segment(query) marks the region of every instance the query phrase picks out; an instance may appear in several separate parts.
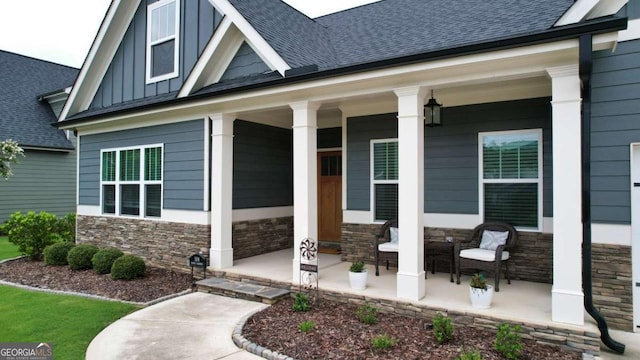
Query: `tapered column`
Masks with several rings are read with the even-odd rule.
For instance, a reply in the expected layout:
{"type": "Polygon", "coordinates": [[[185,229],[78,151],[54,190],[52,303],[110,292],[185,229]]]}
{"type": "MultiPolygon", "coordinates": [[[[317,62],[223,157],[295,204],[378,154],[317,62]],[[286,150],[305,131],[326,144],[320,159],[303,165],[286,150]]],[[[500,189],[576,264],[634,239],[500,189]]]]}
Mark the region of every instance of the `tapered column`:
{"type": "Polygon", "coordinates": [[[215,114],[211,116],[212,126],[211,178],[211,248],[210,252],[211,266],[216,269],[220,269],[233,266],[232,227],[233,152],[233,123],[236,115],[226,114],[215,114]]]}
{"type": "Polygon", "coordinates": [[[300,275],[300,245],[302,240],[310,238],[318,242],[317,177],[317,114],[319,104],[304,101],[297,103],[289,104],[293,111],[293,163],[294,177],[293,181],[294,191],[294,247],[293,272],[293,284],[299,283],[300,275]]]}
{"type": "Polygon", "coordinates": [[[552,301],[552,320],[581,326],[584,322],[582,279],[582,258],[581,179],[581,103],[579,69],[577,64],[568,66],[546,69],[552,81],[552,120],[553,172],[553,278],[552,301]]]}
{"type": "Polygon", "coordinates": [[[397,278],[397,297],[417,301],[425,296],[424,264],[424,226],[423,222],[424,206],[424,106],[425,89],[417,86],[395,90],[398,100],[398,140],[399,180],[398,203],[399,234],[401,239],[399,243],[399,260],[397,278]]]}

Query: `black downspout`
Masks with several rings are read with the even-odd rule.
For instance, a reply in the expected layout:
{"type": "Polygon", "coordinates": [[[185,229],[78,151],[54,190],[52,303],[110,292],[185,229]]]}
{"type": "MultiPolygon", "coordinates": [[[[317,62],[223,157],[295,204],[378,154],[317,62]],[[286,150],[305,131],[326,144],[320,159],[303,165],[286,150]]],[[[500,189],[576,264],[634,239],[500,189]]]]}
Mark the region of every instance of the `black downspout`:
{"type": "Polygon", "coordinates": [[[587,34],[580,37],[579,68],[579,74],[581,81],[582,113],[582,132],[581,136],[582,142],[582,212],[583,232],[582,255],[582,269],[584,300],[584,308],[596,321],[601,334],[600,338],[605,345],[617,353],[623,354],[625,350],[625,345],[612,339],[609,334],[607,322],[594,306],[592,288],[592,248],[591,227],[592,223],[591,214],[591,148],[591,88],[592,58],[592,34],[587,34]]]}

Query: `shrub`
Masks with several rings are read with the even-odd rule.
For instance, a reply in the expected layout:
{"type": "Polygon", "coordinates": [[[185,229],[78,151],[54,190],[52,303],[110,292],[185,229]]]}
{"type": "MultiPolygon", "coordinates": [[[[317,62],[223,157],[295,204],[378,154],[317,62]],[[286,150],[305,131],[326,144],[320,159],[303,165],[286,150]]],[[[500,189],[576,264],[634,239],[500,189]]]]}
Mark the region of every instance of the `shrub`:
{"type": "Polygon", "coordinates": [[[357,307],[356,312],[356,316],[359,321],[365,324],[369,324],[369,325],[377,323],[379,321],[376,316],[377,312],[377,308],[368,304],[366,304],[357,307]]]}
{"type": "Polygon", "coordinates": [[[70,213],[58,219],[58,228],[57,232],[63,241],[75,243],[76,235],[76,213],[70,213]]]}
{"type": "Polygon", "coordinates": [[[69,266],[72,270],[86,270],[92,268],[92,258],[99,249],[96,246],[88,244],[83,244],[75,247],[69,251],[67,259],[69,266]]]}
{"type": "Polygon", "coordinates": [[[475,273],[471,278],[470,283],[470,287],[483,290],[487,290],[487,285],[486,280],[484,274],[475,273]]]}
{"type": "Polygon", "coordinates": [[[114,248],[108,248],[100,250],[94,254],[91,260],[94,270],[99,274],[107,274],[111,272],[112,266],[116,259],[117,259],[124,255],[123,252],[118,249],[114,248]]]}
{"type": "Polygon", "coordinates": [[[314,329],[315,327],[315,323],[312,321],[304,321],[299,324],[299,326],[300,330],[305,333],[306,333],[314,329]]]}
{"type": "Polygon", "coordinates": [[[306,312],[310,310],[311,308],[308,297],[307,295],[300,293],[296,293],[295,295],[294,302],[292,307],[294,311],[299,312],[306,312]]]}
{"type": "Polygon", "coordinates": [[[386,334],[382,335],[380,335],[373,338],[371,342],[374,349],[384,350],[393,347],[397,343],[397,339],[390,337],[386,334]]]}
{"type": "Polygon", "coordinates": [[[512,330],[509,324],[504,323],[499,325],[498,326],[498,331],[496,339],[494,343],[494,349],[501,353],[506,358],[510,360],[514,360],[518,359],[523,347],[520,334],[518,333],[521,329],[520,325],[515,325],[512,330]]]}
{"type": "Polygon", "coordinates": [[[67,259],[69,251],[75,247],[75,244],[68,242],[61,242],[51,245],[47,246],[44,250],[44,259],[46,264],[55,266],[68,265],[68,261],[67,259]]]}
{"type": "Polygon", "coordinates": [[[58,220],[55,215],[45,212],[41,212],[37,214],[33,211],[23,215],[21,212],[14,212],[3,226],[8,235],[8,240],[15,245],[17,245],[20,252],[28,256],[33,260],[41,260],[43,255],[44,248],[57,242],[61,238],[58,232],[58,220]]]}
{"type": "Polygon", "coordinates": [[[146,266],[144,262],[140,257],[132,255],[124,255],[115,260],[112,266],[111,271],[111,275],[112,279],[117,280],[130,280],[138,278],[143,277],[146,269],[146,266]]]}
{"type": "Polygon", "coordinates": [[[450,318],[440,313],[436,313],[438,314],[432,319],[433,325],[433,332],[435,336],[438,343],[441,344],[445,343],[449,341],[453,338],[454,328],[450,318]]]}
{"type": "Polygon", "coordinates": [[[484,356],[476,349],[470,349],[463,351],[460,355],[456,357],[456,360],[484,360],[484,356]]]}

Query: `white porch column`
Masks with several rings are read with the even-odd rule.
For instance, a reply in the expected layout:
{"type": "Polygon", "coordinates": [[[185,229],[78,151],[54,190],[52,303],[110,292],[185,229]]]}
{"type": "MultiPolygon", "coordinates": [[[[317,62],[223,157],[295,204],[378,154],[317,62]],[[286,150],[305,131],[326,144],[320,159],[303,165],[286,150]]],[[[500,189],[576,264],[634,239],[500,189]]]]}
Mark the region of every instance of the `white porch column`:
{"type": "Polygon", "coordinates": [[[552,319],[554,321],[578,325],[583,325],[584,319],[582,281],[582,263],[581,168],[581,86],[578,65],[572,65],[546,69],[552,80],[552,120],[553,172],[553,260],[552,319]]]}
{"type": "Polygon", "coordinates": [[[303,239],[308,238],[318,241],[317,203],[317,111],[320,105],[305,101],[289,105],[293,110],[293,163],[294,177],[293,181],[294,193],[294,255],[292,271],[294,285],[300,282],[300,245],[303,239]]]}
{"type": "Polygon", "coordinates": [[[416,86],[394,90],[398,98],[398,146],[399,174],[398,215],[401,241],[399,243],[399,260],[397,278],[397,297],[416,301],[424,297],[426,292],[424,276],[424,227],[423,222],[424,210],[424,99],[426,92],[423,88],[416,86]]]}
{"type": "Polygon", "coordinates": [[[236,115],[218,113],[211,116],[212,126],[211,178],[211,247],[210,252],[211,266],[216,269],[227,268],[233,266],[232,229],[232,199],[233,177],[233,123],[236,115]]]}

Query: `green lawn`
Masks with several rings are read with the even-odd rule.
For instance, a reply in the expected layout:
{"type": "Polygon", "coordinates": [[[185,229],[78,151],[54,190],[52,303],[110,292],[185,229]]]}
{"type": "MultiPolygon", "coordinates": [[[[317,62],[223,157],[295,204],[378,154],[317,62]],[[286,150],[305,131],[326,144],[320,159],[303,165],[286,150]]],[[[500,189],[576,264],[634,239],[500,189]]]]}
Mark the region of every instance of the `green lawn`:
{"type": "Polygon", "coordinates": [[[75,296],[59,295],[28,291],[6,286],[0,286],[0,339],[4,342],[48,342],[53,344],[54,359],[84,359],[84,355],[91,340],[105,327],[116,320],[138,309],[135,305],[89,299],[75,296]]]}
{"type": "Polygon", "coordinates": [[[5,236],[0,236],[0,260],[8,259],[16,257],[21,255],[22,254],[18,251],[18,247],[13,244],[9,243],[8,238],[5,236]]]}

